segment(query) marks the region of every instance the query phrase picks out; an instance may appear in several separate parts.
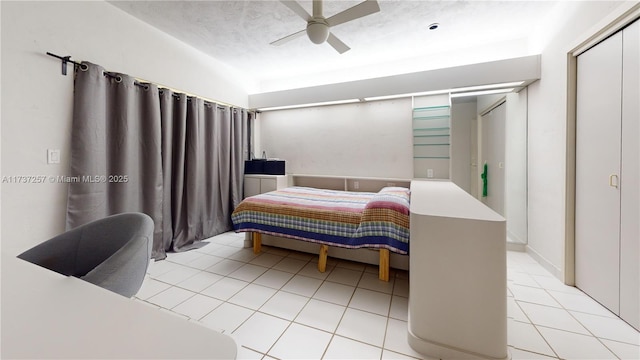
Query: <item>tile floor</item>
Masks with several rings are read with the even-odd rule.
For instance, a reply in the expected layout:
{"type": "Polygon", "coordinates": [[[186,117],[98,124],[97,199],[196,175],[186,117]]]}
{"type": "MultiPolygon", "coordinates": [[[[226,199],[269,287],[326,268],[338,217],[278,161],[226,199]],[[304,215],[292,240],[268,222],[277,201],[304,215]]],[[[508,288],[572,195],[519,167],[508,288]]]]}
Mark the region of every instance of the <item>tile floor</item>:
{"type": "MultiPolygon", "coordinates": [[[[262,254],[255,256],[250,248],[243,248],[244,234],[226,233],[207,240],[205,246],[188,252],[168,254],[167,260],[153,263],[136,300],[186,318],[232,336],[240,346],[238,359],[402,359],[426,358],[410,349],[407,342],[408,272],[392,270],[391,280],[387,283],[377,280],[377,267],[330,258],[326,273],[319,273],[316,268],[317,256],[264,246],[262,254]]],[[[513,359],[640,359],[640,334],[576,288],[565,286],[525,253],[508,251],[508,344],[513,359]]]]}

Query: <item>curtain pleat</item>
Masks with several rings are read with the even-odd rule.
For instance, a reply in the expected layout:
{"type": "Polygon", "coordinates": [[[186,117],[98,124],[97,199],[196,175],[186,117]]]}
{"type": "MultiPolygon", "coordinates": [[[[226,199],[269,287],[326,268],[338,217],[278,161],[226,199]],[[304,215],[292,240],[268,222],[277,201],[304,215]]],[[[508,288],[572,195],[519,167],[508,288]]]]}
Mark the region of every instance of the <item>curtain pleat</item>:
{"type": "Polygon", "coordinates": [[[243,165],[246,158],[248,112],[244,110],[219,105],[164,89],[159,91],[156,85],[137,86],[133,78],[119,74],[117,79],[104,76],[104,68],[86,62],[88,70],[77,70],[75,84],[71,155],[71,177],[80,181],[70,181],[67,209],[67,230],[116,213],[133,211],[146,213],[155,221],[155,227],[152,257],[158,260],[166,257],[166,251],[182,251],[190,249],[197,242],[232,229],[230,214],[242,199],[243,165]]]}
{"type": "Polygon", "coordinates": [[[162,128],[162,153],[164,186],[163,191],[163,200],[165,205],[163,209],[163,241],[154,245],[154,250],[159,254],[172,249],[174,238],[180,239],[187,238],[186,206],[184,193],[186,128],[187,106],[187,97],[183,94],[177,94],[164,88],[160,95],[161,118],[162,128]]]}
{"type": "Polygon", "coordinates": [[[248,112],[243,109],[236,109],[231,114],[231,118],[229,122],[232,127],[231,129],[230,180],[230,193],[231,195],[229,207],[234,210],[243,199],[244,165],[244,160],[248,160],[248,126],[250,118],[248,112]]]}
{"type": "Polygon", "coordinates": [[[217,117],[215,121],[216,127],[218,144],[217,149],[218,161],[220,170],[217,175],[217,179],[219,184],[218,191],[217,214],[216,221],[219,227],[218,232],[225,228],[231,228],[230,219],[231,213],[228,211],[234,209],[229,207],[230,189],[230,180],[231,140],[231,109],[228,107],[217,107],[216,112],[217,117]]]}

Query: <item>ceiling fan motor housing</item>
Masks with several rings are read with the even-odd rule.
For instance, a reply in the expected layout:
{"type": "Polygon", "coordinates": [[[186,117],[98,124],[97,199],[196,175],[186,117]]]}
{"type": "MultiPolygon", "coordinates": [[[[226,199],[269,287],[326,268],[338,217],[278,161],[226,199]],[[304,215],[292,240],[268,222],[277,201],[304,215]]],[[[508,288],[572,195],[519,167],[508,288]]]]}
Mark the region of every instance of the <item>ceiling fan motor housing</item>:
{"type": "Polygon", "coordinates": [[[321,18],[315,18],[311,20],[310,19],[307,25],[306,32],[309,38],[312,42],[316,44],[320,44],[324,43],[327,39],[329,35],[330,31],[329,25],[327,23],[325,19],[321,18]]]}

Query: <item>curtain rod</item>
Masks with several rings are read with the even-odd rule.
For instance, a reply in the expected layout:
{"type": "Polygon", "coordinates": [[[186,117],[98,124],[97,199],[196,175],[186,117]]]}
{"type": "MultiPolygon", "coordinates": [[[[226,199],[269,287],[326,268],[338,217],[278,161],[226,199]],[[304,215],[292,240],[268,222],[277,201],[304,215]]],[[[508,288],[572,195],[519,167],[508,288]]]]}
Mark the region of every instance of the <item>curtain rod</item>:
{"type": "MultiPolygon", "coordinates": [[[[194,97],[202,99],[209,102],[215,103],[218,105],[228,106],[234,108],[244,109],[251,113],[255,113],[254,110],[245,109],[244,107],[237,106],[232,104],[211,99],[200,96],[195,95],[187,92],[178,90],[164,85],[156,84],[159,88],[163,88],[171,91],[175,93],[180,93],[184,94],[188,97],[194,97]]],[[[67,63],[71,63],[82,68],[88,68],[87,65],[71,60],[71,56],[61,56],[54,54],[50,52],[46,52],[47,55],[60,59],[62,63],[62,75],[67,75],[67,63]]],[[[144,87],[153,82],[148,81],[140,78],[134,77],[134,84],[138,86],[144,87]]],[[[104,76],[106,76],[117,79],[119,76],[111,72],[104,71],[104,76]]]]}
{"type": "Polygon", "coordinates": [[[69,62],[77,66],[82,66],[82,64],[71,60],[71,56],[61,56],[48,52],[45,53],[48,55],[60,59],[62,64],[62,68],[61,69],[62,75],[67,75],[67,63],[69,62]]]}

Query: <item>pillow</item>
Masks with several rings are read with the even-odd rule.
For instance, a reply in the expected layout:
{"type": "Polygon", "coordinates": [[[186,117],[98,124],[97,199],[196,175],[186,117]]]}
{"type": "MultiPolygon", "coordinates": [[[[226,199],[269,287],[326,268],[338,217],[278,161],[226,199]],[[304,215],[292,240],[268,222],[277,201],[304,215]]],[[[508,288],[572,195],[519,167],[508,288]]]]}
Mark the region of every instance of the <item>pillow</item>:
{"type": "Polygon", "coordinates": [[[394,210],[402,214],[409,215],[410,197],[410,190],[402,187],[385,187],[378,192],[365,206],[365,210],[370,209],[385,209],[394,210]]]}

